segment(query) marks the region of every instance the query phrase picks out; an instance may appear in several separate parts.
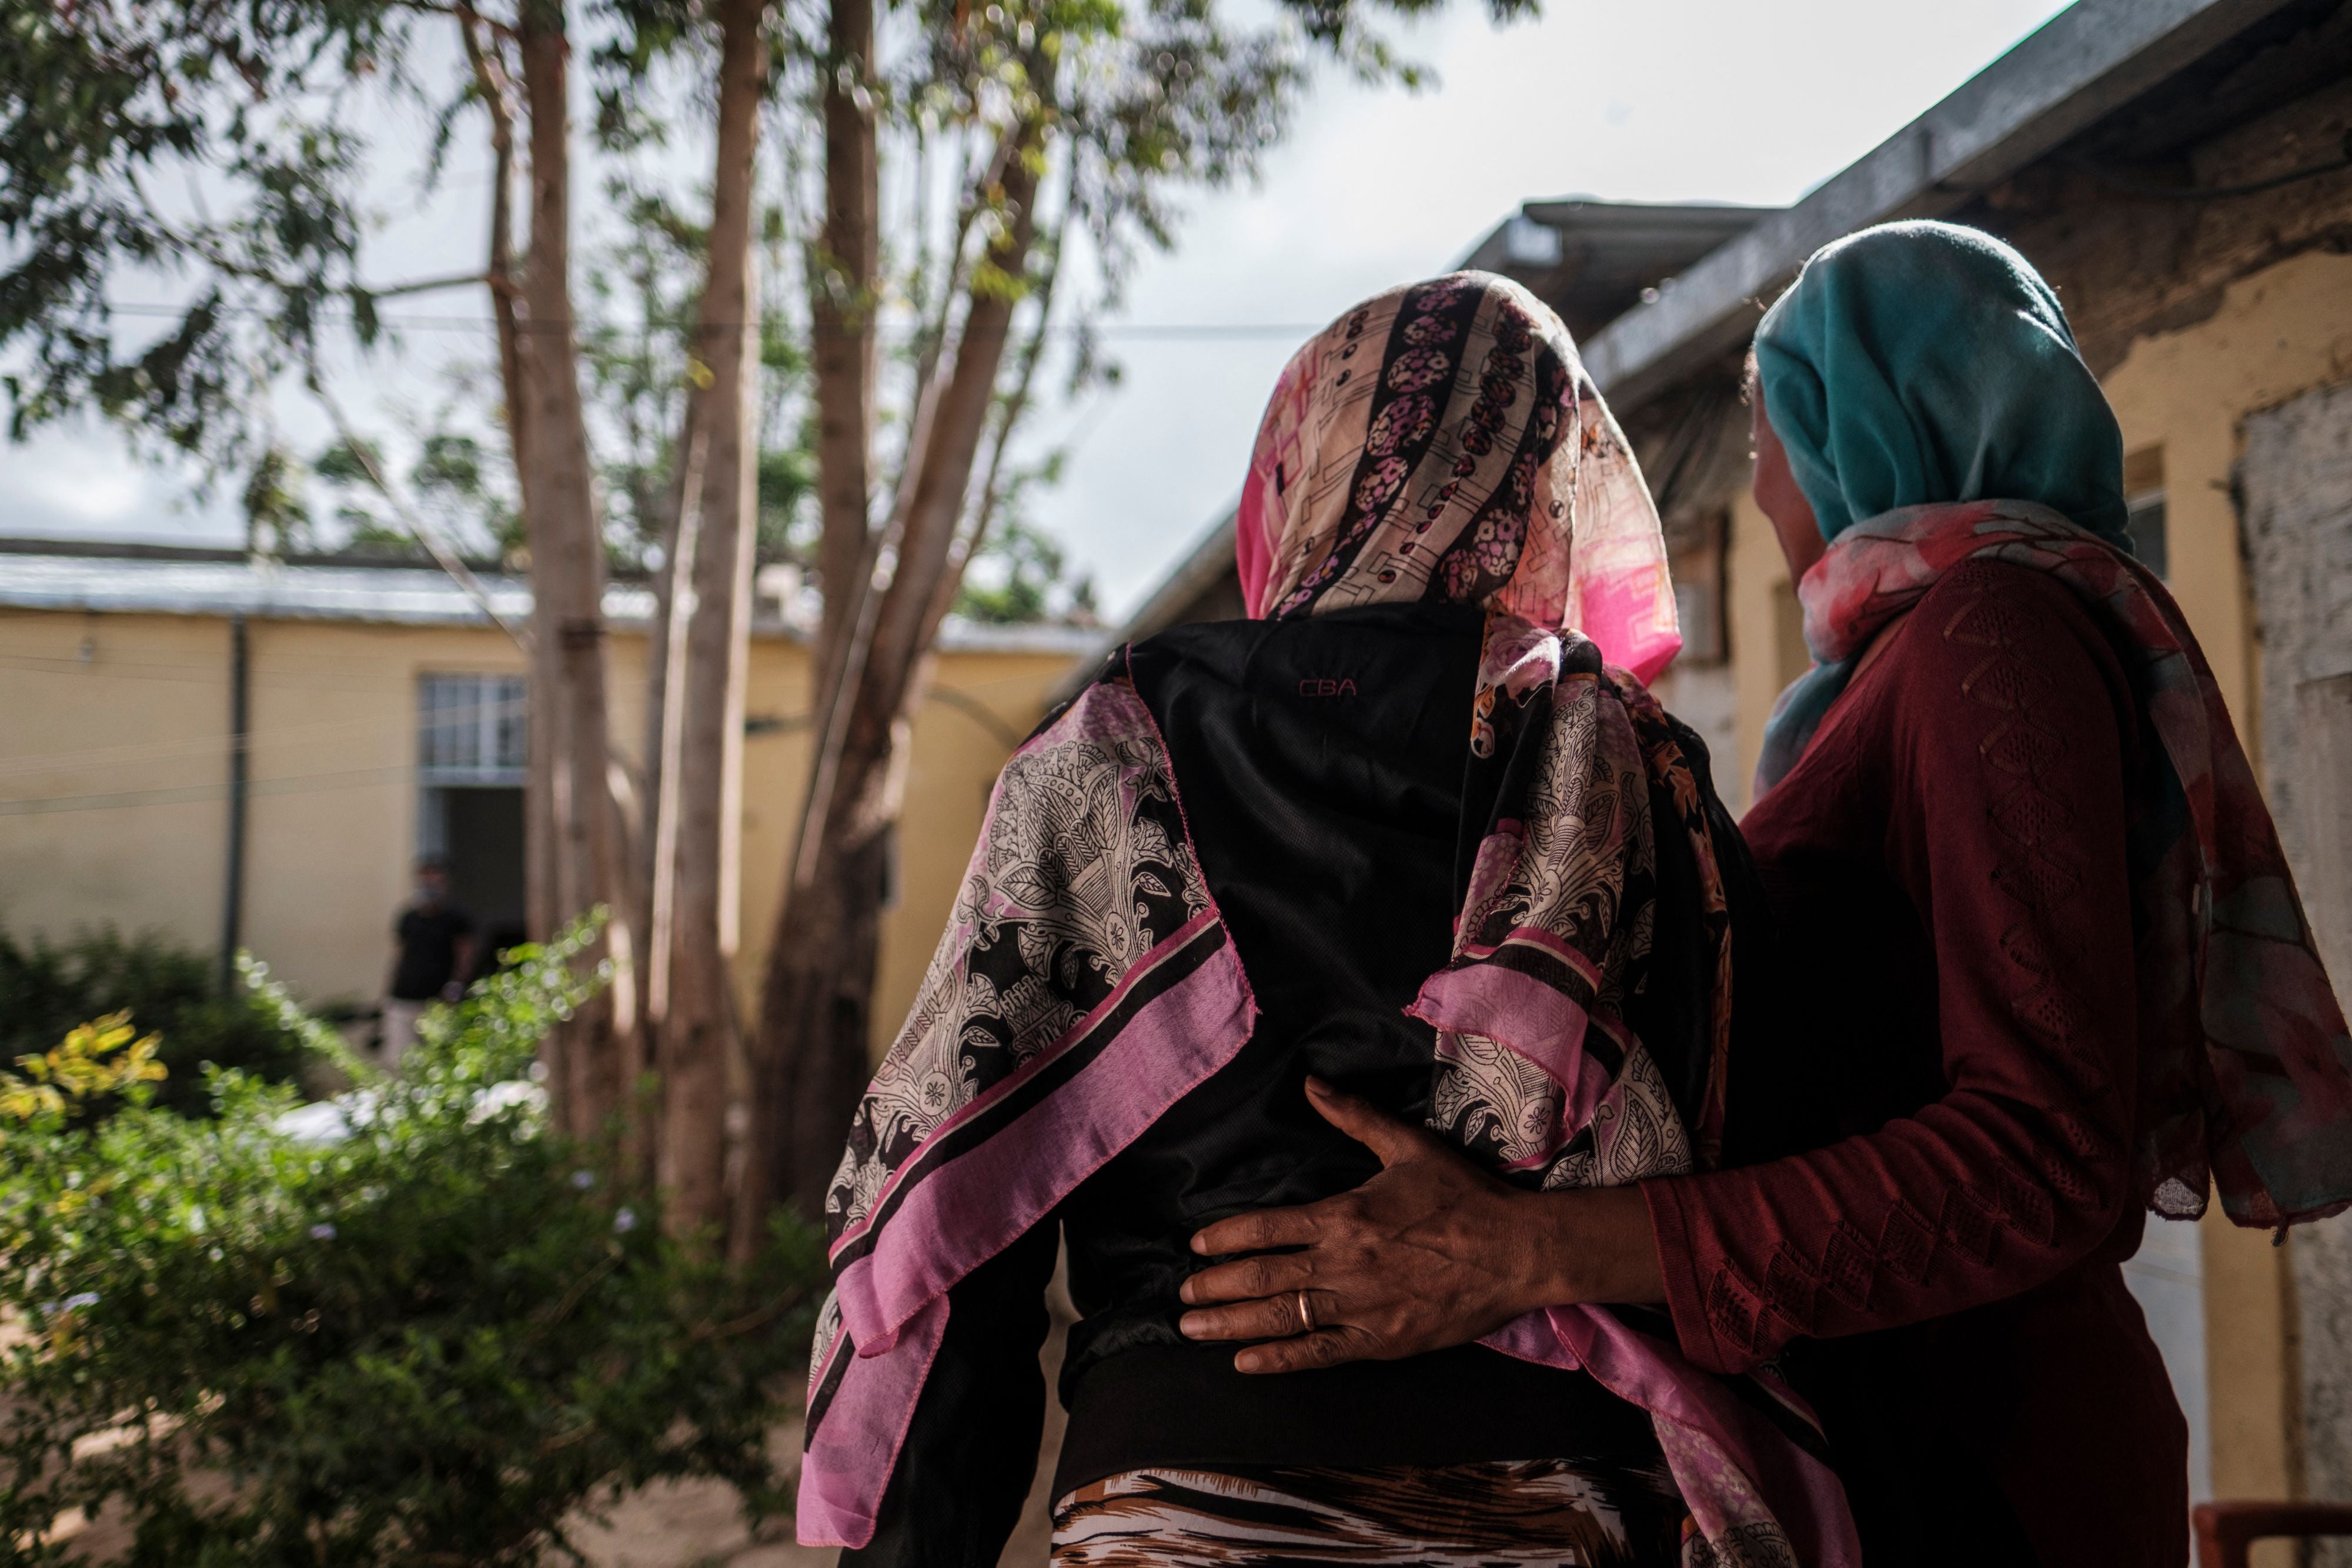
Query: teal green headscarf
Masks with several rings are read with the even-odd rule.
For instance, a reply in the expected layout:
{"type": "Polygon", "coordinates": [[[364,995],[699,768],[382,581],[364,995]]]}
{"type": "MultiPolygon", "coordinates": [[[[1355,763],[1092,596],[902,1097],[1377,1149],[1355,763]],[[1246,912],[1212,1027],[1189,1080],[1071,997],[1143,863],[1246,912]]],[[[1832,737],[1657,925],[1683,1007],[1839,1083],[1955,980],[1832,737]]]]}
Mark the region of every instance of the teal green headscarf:
{"type": "Polygon", "coordinates": [[[1766,411],[1826,539],[1856,523],[1906,506],[1987,499],[2027,500],[2049,507],[2109,542],[2127,549],[2120,432],[2105,397],[2080,355],[2053,289],[2021,255],[1990,235],[1962,225],[1917,220],[1867,228],[1821,249],[1761,321],[1754,346],[1766,411]]]}

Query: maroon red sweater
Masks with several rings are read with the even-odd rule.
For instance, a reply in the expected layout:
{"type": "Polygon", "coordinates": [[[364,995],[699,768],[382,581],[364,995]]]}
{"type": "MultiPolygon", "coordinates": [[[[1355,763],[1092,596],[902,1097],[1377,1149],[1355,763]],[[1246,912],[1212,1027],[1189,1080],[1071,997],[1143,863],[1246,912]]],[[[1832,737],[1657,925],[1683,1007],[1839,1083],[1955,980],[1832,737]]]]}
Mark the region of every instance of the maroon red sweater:
{"type": "Polygon", "coordinates": [[[1645,1185],[1675,1322],[1686,1353],[1701,1366],[1732,1372],[1779,1356],[1821,1407],[1874,1567],[2037,1561],[2046,1568],[2173,1568],[2186,1561],[2186,1429],[2160,1361],[2117,1266],[2137,1248],[2144,1220],[2130,1179],[2136,1074],[2133,934],[2126,882],[2124,803],[2143,745],[2118,657],[2067,587],[2021,568],[1980,561],[1954,570],[1926,596],[1825,718],[1804,758],[1742,821],[1774,904],[1777,1040],[1733,1085],[1731,1137],[1763,1163],[1645,1185]]]}

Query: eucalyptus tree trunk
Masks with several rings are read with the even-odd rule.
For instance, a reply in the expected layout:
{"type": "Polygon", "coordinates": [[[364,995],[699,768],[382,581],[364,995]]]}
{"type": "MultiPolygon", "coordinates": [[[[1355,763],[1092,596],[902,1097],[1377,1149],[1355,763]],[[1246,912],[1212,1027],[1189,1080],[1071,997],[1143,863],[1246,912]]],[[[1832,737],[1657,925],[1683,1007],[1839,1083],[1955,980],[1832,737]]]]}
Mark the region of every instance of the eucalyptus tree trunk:
{"type": "Polygon", "coordinates": [[[462,39],[480,99],[489,118],[493,163],[493,182],[485,276],[495,321],[501,392],[518,484],[529,483],[527,400],[520,361],[520,287],[514,247],[513,191],[516,174],[515,106],[505,60],[482,25],[467,16],[460,21],[462,39]]]}
{"type": "Polygon", "coordinates": [[[620,1106],[637,1028],[635,980],[624,830],[614,792],[606,710],[604,565],[579,381],[569,273],[569,47],[560,0],[525,0],[519,26],[519,50],[529,122],[530,224],[516,357],[520,396],[512,413],[529,438],[519,446],[533,595],[530,728],[535,795],[529,815],[530,911],[535,936],[543,936],[599,904],[608,909],[608,925],[586,962],[611,959],[613,981],[551,1037],[549,1059],[563,1125],[577,1135],[593,1135],[620,1106]]]}
{"type": "MultiPolygon", "coordinates": [[[[832,0],[821,72],[824,218],[807,256],[821,534],[817,554],[824,608],[811,669],[811,700],[821,711],[839,681],[840,664],[864,602],[858,589],[873,574],[876,545],[869,516],[877,363],[874,316],[881,284],[877,121],[873,91],[877,24],[873,0],[832,0]]],[[[835,888],[815,892],[794,885],[797,854],[788,851],[783,901],[767,953],[758,1030],[749,1044],[751,1135],[730,1228],[731,1249],[740,1259],[758,1245],[770,1208],[792,1192],[796,1079],[802,1076],[803,966],[788,949],[807,940],[802,929],[812,904],[850,913],[835,888]]],[[[872,963],[874,935],[845,921],[828,930],[817,963],[872,963]]],[[[816,749],[820,762],[826,749],[821,730],[816,749]]],[[[879,862],[870,872],[878,887],[879,862]]]]}
{"type": "MultiPolygon", "coordinates": [[[[786,1202],[816,1219],[867,1069],[887,839],[899,812],[910,715],[919,700],[940,602],[950,595],[964,558],[957,548],[974,464],[989,418],[1018,299],[1011,289],[971,287],[955,349],[923,391],[899,494],[878,537],[867,523],[872,442],[871,300],[877,290],[872,174],[876,128],[854,91],[871,68],[871,13],[837,0],[825,108],[828,204],[822,267],[813,267],[826,609],[819,653],[814,757],[803,821],[788,861],[785,900],[768,956],[753,1073],[753,1124],[769,1140],[748,1165],[737,1238],[741,1245],[769,1202],[786,1202]],[[896,557],[887,587],[873,586],[874,565],[885,547],[896,557]]],[[[991,241],[982,275],[1022,277],[1034,236],[1037,172],[1045,128],[1043,112],[1012,130],[998,161],[1007,219],[991,241]]],[[[1042,98],[1051,103],[1053,57],[1041,50],[1029,64],[1042,98]]]]}
{"type": "MultiPolygon", "coordinates": [[[[663,570],[656,580],[656,612],[647,640],[647,725],[640,808],[645,824],[639,881],[645,897],[641,927],[646,955],[643,1030],[657,1053],[661,1031],[671,1012],[677,919],[678,846],[689,662],[688,639],[695,607],[694,575],[701,532],[701,477],[708,441],[689,412],[680,436],[680,451],[665,534],[663,570]]],[[[654,1106],[633,1103],[622,1152],[631,1178],[656,1178],[658,1100],[654,1106]]]]}
{"type": "Polygon", "coordinates": [[[821,524],[818,567],[824,595],[811,695],[831,689],[874,564],[875,544],[870,523],[877,369],[875,312],[881,290],[881,223],[878,184],[878,131],[875,98],[866,86],[873,74],[876,44],[874,0],[832,0],[823,97],[824,224],[808,264],[817,429],[818,487],[821,524]]]}
{"type": "Polygon", "coordinates": [[[759,337],[752,262],[755,146],[765,72],[764,0],[722,0],[717,152],[709,266],[692,353],[707,371],[688,420],[698,458],[684,465],[696,526],[690,544],[680,539],[681,566],[691,559],[688,602],[674,603],[670,614],[685,618],[682,677],[672,687],[682,698],[675,779],[663,781],[663,805],[676,804],[671,906],[665,933],[666,996],[655,1023],[656,1063],[663,1091],[658,1168],[672,1228],[684,1234],[726,1224],[726,1115],[730,1074],[741,1051],[731,963],[738,950],[743,727],[753,564],[756,444],[753,419],[759,337]]]}
{"type": "MultiPolygon", "coordinates": [[[[522,361],[520,277],[515,252],[514,194],[517,169],[515,84],[509,76],[507,59],[487,25],[469,16],[459,18],[460,35],[479,97],[490,121],[493,175],[485,277],[494,319],[502,403],[514,472],[526,520],[536,513],[533,499],[538,476],[529,455],[530,395],[522,361]]],[[[543,938],[561,924],[555,868],[556,838],[547,809],[554,789],[552,732],[545,725],[528,725],[526,871],[526,923],[532,936],[543,938]]],[[[530,685],[541,685],[534,651],[530,685]]]]}

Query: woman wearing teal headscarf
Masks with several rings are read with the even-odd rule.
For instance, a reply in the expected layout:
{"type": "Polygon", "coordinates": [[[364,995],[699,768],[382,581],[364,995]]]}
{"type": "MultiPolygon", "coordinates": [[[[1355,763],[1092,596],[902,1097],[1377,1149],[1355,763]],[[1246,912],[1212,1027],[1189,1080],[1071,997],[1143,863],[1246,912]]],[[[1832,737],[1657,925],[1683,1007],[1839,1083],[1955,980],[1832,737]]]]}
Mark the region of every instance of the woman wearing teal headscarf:
{"type": "MultiPolygon", "coordinates": [[[[1753,351],[1751,394],[1757,405],[1759,455],[1786,455],[1774,477],[1788,494],[1774,513],[1794,580],[1801,580],[1826,547],[1857,525],[1923,506],[1995,500],[2034,502],[2114,546],[2127,550],[2120,432],[2105,395],[2080,354],[2053,290],[2019,253],[1982,231],[1933,221],[1870,228],[1823,247],[1760,324],[1753,351]]],[[[1789,690],[1768,731],[1760,770],[1777,779],[1845,685],[1851,664],[1831,656],[1789,690]]]]}
{"type": "Polygon", "coordinates": [[[2098,383],[2082,359],[2054,292],[2018,252],[1982,232],[1950,224],[1918,221],[1871,228],[1825,247],[1767,316],[1755,339],[1755,359],[1769,415],[1823,538],[1834,540],[1854,525],[1911,506],[1989,499],[2036,501],[2119,548],[2126,544],[2121,433],[2098,383]]]}
{"type": "Polygon", "coordinates": [[[1748,1166],[1649,1186],[1670,1307],[1686,1354],[1719,1373],[1777,1358],[1817,1401],[1873,1568],[1987,1563],[2173,1566],[2186,1561],[2186,1430],[2161,1362],[2118,1267],[2138,1249],[2146,1217],[2201,1214],[2210,1186],[2239,1224],[2277,1226],[2335,1212],[2352,1199],[2352,1051],[2263,806],[2201,653],[2161,583],[2128,553],[2119,430],[2048,283],[1999,239],[1948,223],[1903,223],[1864,231],[1822,250],[1764,319],[1755,341],[1756,493],[1787,554],[1815,665],[1775,707],[1745,831],[1768,885],[1801,996],[1781,1061],[1748,1088],[1748,1166]]]}

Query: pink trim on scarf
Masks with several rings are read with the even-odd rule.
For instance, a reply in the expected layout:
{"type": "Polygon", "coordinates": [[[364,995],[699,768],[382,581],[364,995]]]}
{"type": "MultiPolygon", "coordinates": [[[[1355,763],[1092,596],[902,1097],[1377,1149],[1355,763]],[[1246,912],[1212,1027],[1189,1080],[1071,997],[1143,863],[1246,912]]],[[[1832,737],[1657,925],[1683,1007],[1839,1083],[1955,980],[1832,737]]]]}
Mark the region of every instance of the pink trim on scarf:
{"type": "MultiPolygon", "coordinates": [[[[1580,1306],[1526,1314],[1481,1339],[1480,1343],[1520,1360],[1591,1374],[1603,1387],[1650,1414],[1678,1489],[1705,1535],[1716,1540],[1745,1522],[1777,1522],[1807,1568],[1860,1568],[1862,1557],[1842,1484],[1834,1473],[1740,1403],[1720,1382],[1688,1365],[1675,1351],[1631,1329],[1605,1308],[1580,1306]]],[[[1802,1412],[1793,1396],[1777,1389],[1772,1394],[1802,1412]]]]}
{"type": "MultiPolygon", "coordinates": [[[[1190,938],[1219,917],[1213,909],[1199,914],[1129,968],[1107,997],[1066,1031],[985,1092],[941,1121],[923,1140],[931,1144],[1000,1102],[1055,1061],[1121,1004],[1135,986],[1190,938]]],[[[921,1165],[919,1155],[897,1168],[879,1187],[865,1216],[844,1230],[827,1250],[831,1259],[866,1233],[898,1184],[921,1165]]]]}
{"type": "Polygon", "coordinates": [[[1606,661],[1625,670],[1644,685],[1654,680],[1678,653],[1684,644],[1673,610],[1673,593],[1664,559],[1582,584],[1575,628],[1599,646],[1606,661]]]}
{"type": "Polygon", "coordinates": [[[1235,549],[1236,570],[1246,615],[1253,620],[1264,618],[1265,595],[1273,570],[1272,551],[1264,531],[1265,504],[1264,498],[1265,478],[1254,466],[1245,477],[1242,498],[1235,517],[1235,549]]]}
{"type": "Polygon", "coordinates": [[[795,1508],[796,1539],[805,1546],[863,1547],[870,1542],[876,1531],[881,1496],[909,1428],[919,1395],[944,1337],[950,1305],[943,1296],[931,1303],[902,1331],[896,1354],[878,1357],[855,1357],[842,1345],[835,1354],[847,1362],[845,1374],[803,1458],[795,1508]]]}
{"type": "Polygon", "coordinates": [[[1426,982],[1407,1013],[1443,1030],[1487,1038],[1538,1067],[1567,1092],[1560,1120],[1568,1129],[1583,1126],[1611,1087],[1611,1075],[1582,1048],[1590,1015],[1571,998],[1530,976],[1487,964],[1439,971],[1426,982]]]}
{"type": "MultiPolygon", "coordinates": [[[[844,1270],[836,1285],[845,1333],[856,1350],[803,1459],[799,1495],[799,1539],[803,1544],[865,1546],[872,1538],[879,1506],[947,1321],[947,1290],[1021,1235],[1180,1099],[1232,1059],[1255,1030],[1256,1006],[1230,939],[1197,970],[1139,1009],[1112,1046],[1035,1106],[919,1185],[892,1216],[874,1251],[844,1270]]],[[[1195,932],[1212,915],[1184,927],[1195,932]]]]}
{"type": "Polygon", "coordinates": [[[1461,945],[1460,956],[1471,959],[1485,959],[1512,946],[1533,947],[1573,970],[1597,991],[1601,984],[1601,975],[1588,957],[1552,932],[1539,926],[1524,925],[1514,927],[1496,943],[1467,942],[1461,945]]]}
{"type": "MultiPolygon", "coordinates": [[[[1137,1138],[1172,1103],[1233,1058],[1255,1027],[1255,1002],[1230,937],[1193,973],[1143,1006],[1120,1031],[1119,1041],[1011,1124],[922,1180],[894,1210],[871,1251],[841,1271],[836,1287],[844,1322],[862,1359],[887,1353],[904,1324],[974,1268],[1011,1244],[1103,1163],[1137,1138]]],[[[1052,1048],[931,1134],[935,1141],[994,1103],[1086,1034],[1191,937],[1218,924],[1214,911],[1203,912],[1130,968],[1108,998],[1052,1048]]]]}

